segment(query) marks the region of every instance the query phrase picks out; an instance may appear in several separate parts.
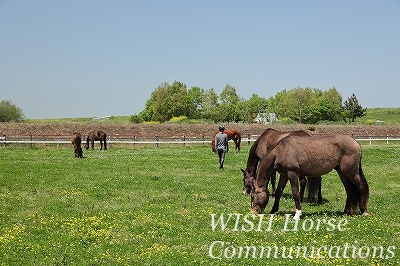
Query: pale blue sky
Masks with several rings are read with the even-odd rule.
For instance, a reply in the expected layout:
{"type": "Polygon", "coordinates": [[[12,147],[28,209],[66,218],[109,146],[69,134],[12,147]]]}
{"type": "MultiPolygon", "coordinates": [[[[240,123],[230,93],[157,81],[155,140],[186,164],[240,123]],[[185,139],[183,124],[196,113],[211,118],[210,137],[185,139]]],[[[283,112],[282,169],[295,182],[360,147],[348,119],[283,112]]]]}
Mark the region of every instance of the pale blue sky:
{"type": "Polygon", "coordinates": [[[0,0],[0,100],[10,100],[22,109],[28,118],[85,117],[115,115],[130,115],[141,111],[153,90],[163,82],[173,83],[176,79],[189,87],[197,86],[206,90],[212,88],[219,94],[227,83],[235,87],[239,96],[247,99],[254,93],[267,98],[284,89],[291,89],[298,86],[317,88],[325,90],[335,86],[345,101],[354,92],[363,107],[400,107],[400,0],[368,1],[337,0],[327,1],[236,1],[212,0],[192,1],[187,0],[153,1],[106,1],[0,0]]]}

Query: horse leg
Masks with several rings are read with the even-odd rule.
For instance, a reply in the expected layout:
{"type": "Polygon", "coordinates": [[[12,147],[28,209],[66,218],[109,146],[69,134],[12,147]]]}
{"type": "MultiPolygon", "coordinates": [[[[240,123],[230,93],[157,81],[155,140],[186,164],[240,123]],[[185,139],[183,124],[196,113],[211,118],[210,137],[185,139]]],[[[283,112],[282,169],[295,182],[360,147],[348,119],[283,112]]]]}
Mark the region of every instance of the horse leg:
{"type": "Polygon", "coordinates": [[[317,203],[320,204],[322,204],[322,177],[316,177],[319,178],[319,182],[320,181],[318,185],[318,199],[317,203]]]}
{"type": "Polygon", "coordinates": [[[270,178],[272,187],[272,196],[275,197],[276,185],[276,171],[274,171],[270,178]]]}
{"type": "Polygon", "coordinates": [[[91,143],[91,149],[94,150],[94,140],[91,140],[90,145],[91,143]]]}
{"type": "MultiPolygon", "coordinates": [[[[300,200],[299,183],[299,179],[301,178],[298,174],[294,172],[289,172],[288,174],[288,178],[290,181],[292,191],[292,195],[295,202],[295,214],[293,218],[293,219],[297,220],[300,219],[301,213],[302,215],[301,208],[300,200]]],[[[303,175],[302,179],[306,180],[305,179],[305,177],[303,175]]],[[[305,188],[305,183],[304,186],[305,188]]]]}
{"type": "Polygon", "coordinates": [[[100,150],[104,149],[103,148],[103,144],[102,140],[98,140],[100,141],[100,150]]]}
{"type": "Polygon", "coordinates": [[[305,189],[306,188],[307,180],[305,176],[301,175],[299,176],[300,186],[300,202],[303,202],[305,189]]]}
{"type": "Polygon", "coordinates": [[[357,189],[358,191],[358,199],[359,207],[361,214],[367,215],[367,203],[369,196],[369,189],[368,184],[366,180],[362,171],[361,167],[360,165],[359,172],[360,173],[355,174],[353,179],[351,181],[357,189]]]}
{"type": "Polygon", "coordinates": [[[286,185],[288,180],[287,176],[283,176],[281,173],[277,188],[275,191],[275,199],[274,204],[270,212],[270,214],[273,214],[277,212],[279,208],[279,202],[283,192],[283,190],[286,185]]]}
{"type": "Polygon", "coordinates": [[[360,196],[360,193],[358,189],[354,183],[339,169],[337,169],[337,173],[338,173],[345,188],[346,193],[347,195],[346,199],[346,203],[344,211],[344,214],[351,215],[352,215],[356,214],[360,196]]]}
{"type": "Polygon", "coordinates": [[[104,150],[107,150],[107,145],[106,138],[104,138],[104,150]]]}
{"type": "Polygon", "coordinates": [[[321,184],[322,180],[321,176],[317,177],[308,177],[307,187],[308,191],[308,201],[311,202],[315,202],[316,200],[315,198],[317,197],[317,199],[318,204],[321,204],[322,202],[321,189],[321,184]]]}

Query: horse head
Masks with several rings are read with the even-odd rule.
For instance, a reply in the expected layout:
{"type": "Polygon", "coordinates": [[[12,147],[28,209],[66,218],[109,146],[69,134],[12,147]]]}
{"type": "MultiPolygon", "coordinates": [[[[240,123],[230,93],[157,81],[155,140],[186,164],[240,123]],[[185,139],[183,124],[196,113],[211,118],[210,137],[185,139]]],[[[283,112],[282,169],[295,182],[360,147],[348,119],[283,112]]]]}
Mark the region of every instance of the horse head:
{"type": "Polygon", "coordinates": [[[243,189],[242,193],[246,195],[249,195],[254,189],[254,184],[255,178],[253,174],[249,171],[247,169],[245,170],[241,169],[241,170],[243,173],[243,189]]]}
{"type": "Polygon", "coordinates": [[[266,206],[268,202],[269,198],[268,194],[268,190],[264,190],[266,189],[262,187],[260,187],[255,183],[257,183],[254,179],[253,184],[254,190],[252,190],[251,195],[251,212],[254,213],[258,214],[262,213],[266,206]]]}

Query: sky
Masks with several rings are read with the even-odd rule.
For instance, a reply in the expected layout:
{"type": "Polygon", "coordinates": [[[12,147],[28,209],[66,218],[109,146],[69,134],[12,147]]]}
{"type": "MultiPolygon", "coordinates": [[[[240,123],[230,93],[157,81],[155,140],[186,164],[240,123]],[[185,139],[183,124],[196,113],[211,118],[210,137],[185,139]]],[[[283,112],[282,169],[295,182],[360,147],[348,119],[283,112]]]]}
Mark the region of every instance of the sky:
{"type": "Polygon", "coordinates": [[[195,86],[208,90],[212,88],[219,95],[227,84],[234,87],[241,98],[248,99],[254,94],[267,98],[285,89],[289,90],[298,87],[308,87],[326,90],[335,87],[345,100],[354,93],[363,108],[385,107],[400,107],[400,0],[346,0],[324,1],[317,0],[289,1],[256,0],[252,1],[220,0],[120,1],[88,0],[70,1],[37,0],[0,0],[0,100],[9,100],[22,109],[26,117],[31,119],[52,118],[96,117],[116,115],[131,115],[142,111],[152,92],[164,82],[171,84],[175,81],[183,82],[189,89],[195,86]]]}

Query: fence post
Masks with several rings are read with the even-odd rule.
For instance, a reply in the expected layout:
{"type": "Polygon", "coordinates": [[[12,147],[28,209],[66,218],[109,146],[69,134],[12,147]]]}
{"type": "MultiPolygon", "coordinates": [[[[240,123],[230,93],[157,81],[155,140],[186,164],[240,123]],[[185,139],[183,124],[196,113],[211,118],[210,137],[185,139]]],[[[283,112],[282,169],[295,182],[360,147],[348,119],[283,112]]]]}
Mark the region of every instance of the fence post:
{"type": "Polygon", "coordinates": [[[370,135],[370,145],[372,145],[372,137],[370,135]]]}
{"type": "Polygon", "coordinates": [[[204,146],[205,142],[205,137],[206,136],[202,135],[202,141],[203,141],[202,143],[204,146]]]}
{"type": "Polygon", "coordinates": [[[156,148],[160,147],[159,146],[159,142],[158,144],[159,138],[158,136],[155,136],[156,144],[156,148]]]}
{"type": "Polygon", "coordinates": [[[386,145],[387,144],[389,144],[389,136],[387,135],[386,145]]]}
{"type": "Polygon", "coordinates": [[[250,134],[248,134],[248,145],[250,145],[250,134]]]}
{"type": "Polygon", "coordinates": [[[134,136],[133,139],[134,142],[133,143],[134,148],[135,148],[136,142],[136,136],[134,136]]]}
{"type": "Polygon", "coordinates": [[[4,147],[7,147],[7,138],[5,133],[4,136],[4,147]]]}
{"type": "Polygon", "coordinates": [[[30,138],[30,142],[31,140],[30,145],[31,149],[33,146],[33,142],[32,144],[33,137],[31,133],[30,138]]]}
{"type": "Polygon", "coordinates": [[[186,139],[186,137],[187,136],[183,135],[183,139],[184,143],[183,143],[185,148],[186,145],[186,141],[185,143],[186,139]]]}

